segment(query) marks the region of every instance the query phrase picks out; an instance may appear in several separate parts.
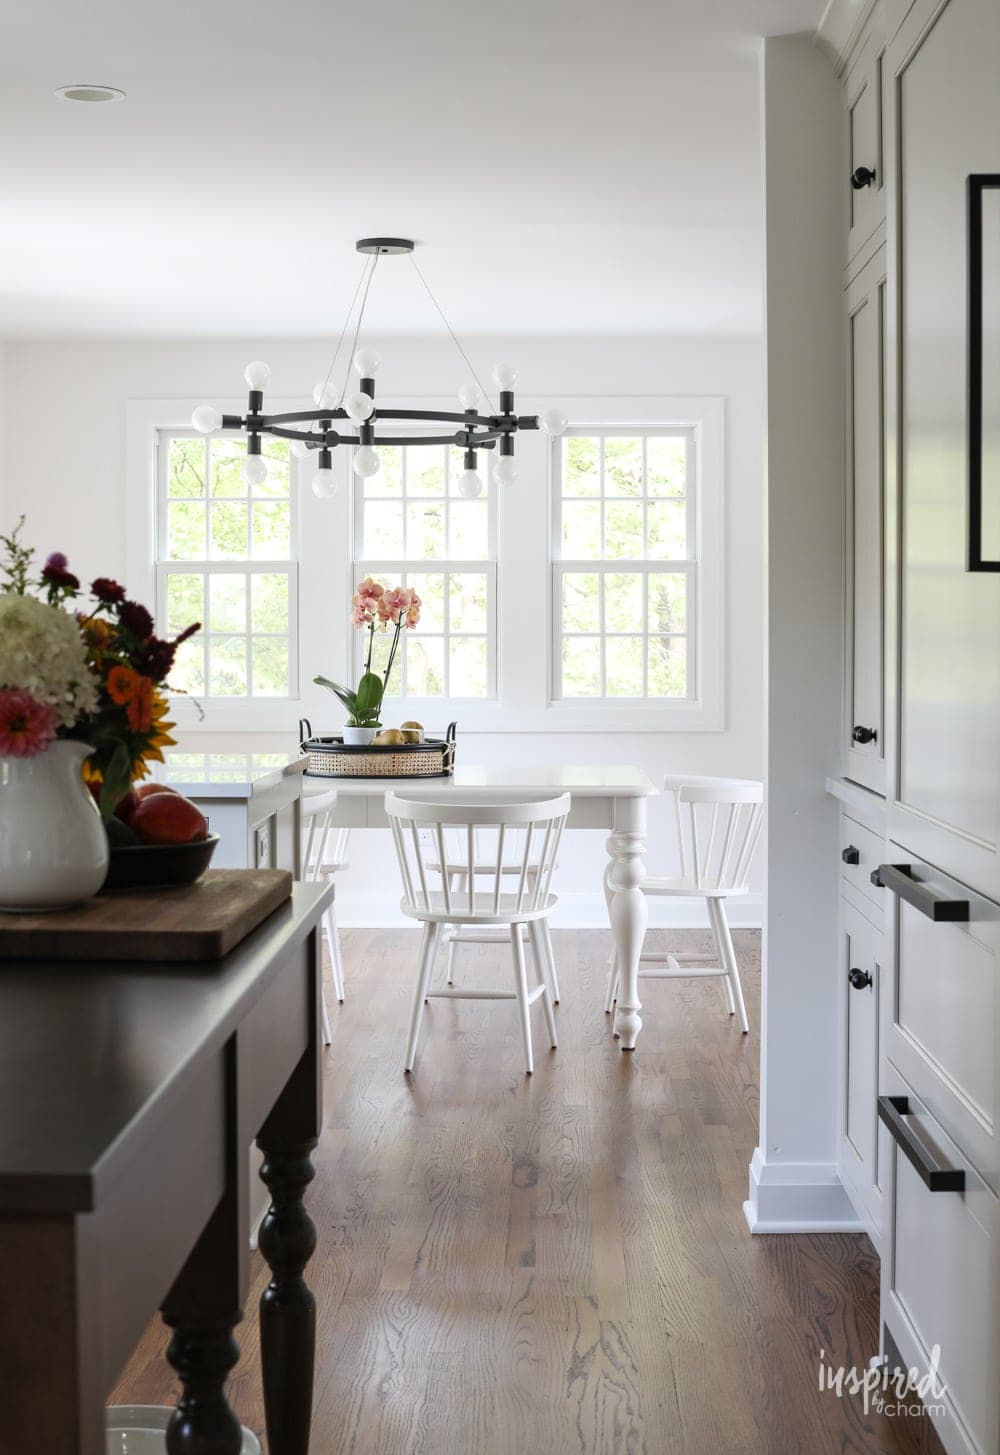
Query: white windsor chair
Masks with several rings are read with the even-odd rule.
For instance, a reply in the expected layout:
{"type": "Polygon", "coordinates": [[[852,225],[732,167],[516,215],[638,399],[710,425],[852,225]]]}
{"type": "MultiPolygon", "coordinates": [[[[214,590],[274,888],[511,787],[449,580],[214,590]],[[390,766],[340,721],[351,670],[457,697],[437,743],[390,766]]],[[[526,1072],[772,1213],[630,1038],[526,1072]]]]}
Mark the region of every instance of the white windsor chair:
{"type": "MultiPolygon", "coordinates": [[[[303,880],[316,882],[329,879],[347,867],[345,856],[349,830],[335,827],[332,822],[337,800],[336,789],[323,789],[319,791],[305,791],[302,800],[302,815],[304,834],[301,872],[303,880]]],[[[322,926],[329,950],[334,991],[338,1002],[343,1002],[345,995],[342,957],[334,902],[323,914],[322,926]]],[[[331,1030],[325,992],[321,996],[323,1033],[325,1045],[331,1044],[331,1030]]]]}
{"type": "Polygon", "coordinates": [[[462,802],[451,792],[445,800],[403,797],[389,792],[385,801],[403,881],[402,912],[424,926],[404,1070],[413,1070],[425,1001],[431,998],[462,999],[515,999],[518,1005],[527,1074],[534,1070],[529,1008],[541,999],[553,1050],[557,1044],[552,994],[545,973],[542,928],[557,900],[551,892],[552,875],[570,804],[569,794],[542,801],[462,802]],[[462,929],[487,926],[506,928],[510,937],[514,974],[512,991],[449,987],[432,991],[429,981],[446,926],[462,929]],[[486,825],[496,830],[496,851],[491,863],[483,862],[477,851],[476,829],[486,825]],[[532,945],[538,984],[529,991],[522,931],[526,929],[532,945]],[[463,888],[454,887],[455,874],[463,875],[463,888]],[[464,849],[457,855],[455,836],[464,849]],[[516,861],[510,846],[517,841],[516,861]]]}

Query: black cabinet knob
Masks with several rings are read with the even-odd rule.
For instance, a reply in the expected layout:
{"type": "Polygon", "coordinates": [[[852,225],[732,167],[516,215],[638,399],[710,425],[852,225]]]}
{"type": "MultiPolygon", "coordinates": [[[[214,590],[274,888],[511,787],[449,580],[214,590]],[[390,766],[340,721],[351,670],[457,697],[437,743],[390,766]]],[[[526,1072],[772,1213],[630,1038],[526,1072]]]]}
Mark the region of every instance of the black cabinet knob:
{"type": "Polygon", "coordinates": [[[841,855],[843,863],[847,865],[858,865],[860,862],[860,852],[858,848],[852,844],[843,849],[841,855]]]}
{"type": "Polygon", "coordinates": [[[855,190],[861,190],[870,186],[876,181],[876,172],[874,169],[861,165],[852,174],[850,179],[851,187],[855,190]]]}
{"type": "Polygon", "coordinates": [[[859,990],[870,987],[872,983],[872,978],[871,974],[858,968],[850,968],[848,978],[850,984],[854,989],[859,990]]]}
{"type": "Polygon", "coordinates": [[[859,724],[854,726],[852,732],[852,738],[855,743],[863,745],[876,741],[878,736],[877,730],[859,724]]]}

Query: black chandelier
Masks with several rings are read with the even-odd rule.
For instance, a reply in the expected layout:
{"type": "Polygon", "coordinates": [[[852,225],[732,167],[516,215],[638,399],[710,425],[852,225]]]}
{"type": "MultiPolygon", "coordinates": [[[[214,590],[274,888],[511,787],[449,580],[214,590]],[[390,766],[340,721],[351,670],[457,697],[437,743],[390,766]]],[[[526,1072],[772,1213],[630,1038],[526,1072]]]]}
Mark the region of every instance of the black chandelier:
{"type": "Polygon", "coordinates": [[[314,389],[314,409],[271,414],[264,413],[264,391],[270,379],[270,367],[258,360],[248,365],[244,375],[249,391],[246,415],[225,414],[206,404],[194,410],[193,427],[204,435],[220,429],[245,431],[248,442],[243,474],[251,485],[263,483],[268,471],[261,444],[263,435],[291,441],[292,452],[302,459],[314,454],[318,462],[311,489],[318,498],[330,498],[336,489],[331,452],[342,444],[355,447],[353,470],[361,478],[371,478],[381,469],[376,445],[452,445],[464,451],[464,468],[458,483],[459,492],[468,499],[482,494],[483,482],[477,470],[478,450],[493,451],[490,478],[497,487],[512,484],[518,475],[514,462],[514,437],[519,431],[541,429],[552,435],[562,435],[568,422],[558,410],[551,409],[540,415],[518,415],[515,410],[516,370],[506,363],[495,366],[492,377],[498,391],[496,410],[414,259],[412,239],[380,237],[358,240],[356,250],[367,257],[325,380],[314,389]],[[357,346],[370,287],[380,256],[407,255],[473,378],[457,391],[462,412],[410,409],[378,409],[375,402],[375,376],[381,360],[375,349],[357,346]],[[391,421],[433,423],[454,427],[445,433],[383,434],[377,427],[391,421]],[[330,382],[360,297],[349,362],[341,390],[330,382]],[[349,392],[351,362],[359,378],[358,389],[349,392]],[[335,426],[346,420],[357,432],[344,432],[335,426]]]}

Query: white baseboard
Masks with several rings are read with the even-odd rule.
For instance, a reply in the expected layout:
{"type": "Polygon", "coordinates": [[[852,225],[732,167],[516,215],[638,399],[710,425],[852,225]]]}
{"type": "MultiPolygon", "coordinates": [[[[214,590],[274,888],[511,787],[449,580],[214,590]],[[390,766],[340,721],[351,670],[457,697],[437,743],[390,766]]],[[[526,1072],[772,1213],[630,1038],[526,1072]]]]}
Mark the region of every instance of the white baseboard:
{"type": "Polygon", "coordinates": [[[761,1147],[756,1147],[749,1168],[750,1194],[742,1209],[752,1234],[824,1232],[866,1232],[866,1224],[858,1216],[838,1176],[835,1164],[799,1163],[766,1163],[761,1147]]]}
{"type": "MultiPolygon", "coordinates": [[[[339,925],[344,928],[420,928],[400,912],[398,894],[378,891],[356,891],[341,889],[337,896],[336,911],[339,925]]],[[[608,928],[607,912],[603,894],[563,892],[552,918],[553,928],[608,928]]],[[[697,899],[649,899],[649,928],[709,928],[703,900],[697,899]]],[[[730,899],[727,907],[731,926],[736,929],[760,929],[762,921],[762,907],[760,894],[750,894],[730,899]]]]}

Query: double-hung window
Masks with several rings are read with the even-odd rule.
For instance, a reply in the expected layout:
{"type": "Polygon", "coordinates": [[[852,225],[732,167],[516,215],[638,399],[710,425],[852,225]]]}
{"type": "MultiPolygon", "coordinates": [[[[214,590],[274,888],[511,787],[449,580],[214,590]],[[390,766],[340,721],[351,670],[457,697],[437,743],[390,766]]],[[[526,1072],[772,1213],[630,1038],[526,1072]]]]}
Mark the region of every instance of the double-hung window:
{"type": "MultiPolygon", "coordinates": [[[[456,486],[463,469],[463,451],[447,445],[379,446],[380,472],[367,480],[355,479],[353,585],[370,574],[381,582],[416,589],[422,603],[419,630],[404,633],[388,687],[388,696],[422,699],[489,700],[497,696],[497,569],[496,490],[490,488],[476,499],[463,499],[456,486]]],[[[373,670],[383,671],[392,633],[376,633],[373,670]]],[[[355,632],[356,668],[360,668],[368,633],[355,632]]]]}
{"type": "Polygon", "coordinates": [[[691,426],[651,428],[575,428],[553,443],[553,617],[554,621],[553,696],[555,700],[688,702],[697,697],[699,668],[695,619],[698,600],[697,430],[691,426]]]}
{"type": "Polygon", "coordinates": [[[269,469],[265,481],[251,487],[244,481],[245,440],[227,435],[204,437],[186,429],[160,430],[157,442],[157,503],[155,532],[156,616],[161,629],[172,635],[196,620],[204,629],[181,647],[170,683],[198,698],[231,700],[294,698],[297,694],[297,586],[295,496],[291,486],[288,444],[280,440],[265,440],[263,450],[269,469]]]}

